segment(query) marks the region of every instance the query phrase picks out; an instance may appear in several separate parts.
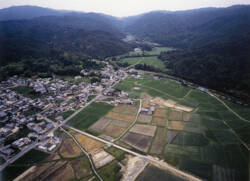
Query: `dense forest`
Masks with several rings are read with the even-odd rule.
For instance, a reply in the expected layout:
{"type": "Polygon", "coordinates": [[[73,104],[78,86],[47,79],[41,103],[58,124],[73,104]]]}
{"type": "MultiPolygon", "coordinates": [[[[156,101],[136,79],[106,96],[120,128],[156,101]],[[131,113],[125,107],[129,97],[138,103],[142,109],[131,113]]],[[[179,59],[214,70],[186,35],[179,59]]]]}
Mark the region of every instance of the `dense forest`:
{"type": "Polygon", "coordinates": [[[83,16],[78,15],[74,16],[62,16],[42,17],[29,20],[18,20],[4,21],[0,22],[0,67],[1,79],[11,75],[22,74],[29,76],[33,73],[40,73],[39,75],[47,76],[54,73],[57,74],[75,75],[79,73],[82,68],[92,69],[99,66],[94,62],[88,61],[93,58],[97,58],[101,60],[108,57],[125,53],[132,49],[130,44],[125,43],[120,39],[123,35],[113,26],[109,24],[108,19],[105,23],[104,19],[96,18],[97,15],[94,15],[90,18],[85,15],[83,16]]]}
{"type": "MultiPolygon", "coordinates": [[[[102,60],[109,57],[126,53],[136,47],[140,47],[144,49],[149,49],[152,47],[144,47],[137,41],[132,44],[127,42],[122,41],[126,34],[131,34],[135,36],[137,40],[155,42],[165,46],[173,47],[177,50],[166,53],[162,53],[159,57],[170,71],[171,74],[187,79],[211,88],[216,89],[241,97],[250,97],[249,91],[250,85],[250,75],[247,69],[250,64],[250,6],[234,6],[227,8],[207,8],[183,11],[159,11],[151,12],[135,16],[123,18],[117,18],[103,14],[93,13],[82,13],[71,11],[59,11],[43,8],[28,6],[7,8],[0,11],[0,66],[1,79],[10,75],[23,73],[28,76],[37,71],[41,77],[53,74],[78,74],[80,69],[84,67],[93,68],[101,68],[94,62],[90,61],[93,57],[102,60]]],[[[149,70],[153,68],[145,65],[137,65],[136,69],[144,69],[149,70]]],[[[128,65],[120,65],[124,67],[128,65]]]]}
{"type": "Polygon", "coordinates": [[[234,6],[227,8],[208,8],[195,10],[172,12],[163,11],[157,12],[153,12],[143,15],[128,26],[127,30],[141,38],[159,43],[166,46],[176,47],[176,51],[161,54],[159,58],[163,60],[167,68],[170,69],[172,74],[208,87],[229,93],[235,96],[250,100],[250,96],[249,92],[250,86],[250,74],[248,68],[250,65],[250,6],[234,6]]]}

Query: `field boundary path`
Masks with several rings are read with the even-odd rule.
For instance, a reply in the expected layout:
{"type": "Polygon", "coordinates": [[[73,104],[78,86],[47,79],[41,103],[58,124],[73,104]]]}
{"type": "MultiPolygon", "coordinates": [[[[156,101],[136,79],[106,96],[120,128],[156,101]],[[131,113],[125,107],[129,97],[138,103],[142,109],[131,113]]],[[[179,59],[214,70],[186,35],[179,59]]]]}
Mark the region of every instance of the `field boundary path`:
{"type": "Polygon", "coordinates": [[[139,99],[140,103],[139,108],[133,123],[129,125],[129,126],[119,137],[112,141],[114,142],[122,138],[135,124],[138,118],[139,114],[141,111],[141,105],[142,107],[141,99],[139,99]]]}
{"type": "Polygon", "coordinates": [[[184,171],[179,170],[176,168],[163,161],[159,160],[158,159],[151,156],[143,155],[128,149],[118,145],[112,142],[104,140],[104,139],[94,136],[90,134],[77,129],[72,127],[68,125],[64,125],[64,127],[68,128],[79,133],[89,137],[96,140],[104,143],[108,145],[108,146],[112,146],[116,148],[124,151],[135,156],[137,156],[144,159],[144,158],[153,163],[161,166],[165,168],[174,174],[175,174],[180,177],[186,180],[191,181],[202,181],[201,179],[188,173],[182,172],[184,171]]]}
{"type": "Polygon", "coordinates": [[[211,93],[208,93],[208,94],[216,99],[220,102],[231,112],[236,116],[243,121],[250,123],[250,121],[242,117],[232,109],[223,101],[216,96],[211,93]]]}
{"type": "Polygon", "coordinates": [[[77,145],[87,157],[91,165],[91,168],[94,173],[100,181],[104,181],[103,180],[96,170],[93,162],[89,154],[80,144],[73,135],[72,135],[63,128],[61,126],[61,128],[63,131],[64,132],[72,138],[77,145]]]}

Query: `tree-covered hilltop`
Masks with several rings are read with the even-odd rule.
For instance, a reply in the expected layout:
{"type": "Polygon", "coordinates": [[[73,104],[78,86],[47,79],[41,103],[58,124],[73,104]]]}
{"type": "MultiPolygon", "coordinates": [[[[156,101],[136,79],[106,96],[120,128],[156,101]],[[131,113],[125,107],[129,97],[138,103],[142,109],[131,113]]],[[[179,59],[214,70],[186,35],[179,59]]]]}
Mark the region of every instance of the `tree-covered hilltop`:
{"type": "Polygon", "coordinates": [[[250,65],[250,6],[233,6],[228,8],[209,8],[194,10],[171,12],[162,11],[160,12],[153,12],[143,15],[126,28],[127,30],[142,38],[157,42],[164,45],[177,48],[179,50],[166,53],[162,53],[160,57],[165,63],[168,69],[171,69],[174,75],[184,78],[211,88],[226,92],[243,98],[250,97],[249,91],[250,85],[250,76],[248,68],[250,65]]]}
{"type": "Polygon", "coordinates": [[[91,58],[96,58],[103,59],[108,57],[125,53],[131,50],[131,45],[122,41],[120,31],[118,34],[116,29],[104,23],[96,26],[94,20],[91,28],[90,26],[91,20],[87,21],[82,20],[79,16],[75,17],[69,16],[71,17],[45,17],[27,20],[4,21],[0,22],[0,67],[1,76],[4,77],[15,74],[21,74],[23,73],[28,75],[32,72],[42,72],[47,74],[54,73],[78,74],[82,66],[89,65],[89,69],[93,68],[92,65],[87,60],[91,58]],[[72,55],[65,58],[65,54],[72,55]],[[81,20],[83,25],[78,24],[81,20]]]}
{"type": "Polygon", "coordinates": [[[163,61],[168,69],[172,70],[172,74],[202,85],[208,87],[227,93],[242,99],[246,101],[246,97],[250,102],[250,96],[249,92],[250,86],[250,75],[249,71],[250,63],[250,34],[242,39],[239,38],[231,42],[227,42],[215,44],[210,44],[200,48],[187,50],[187,49],[178,50],[170,52],[164,52],[158,57],[163,61]]]}

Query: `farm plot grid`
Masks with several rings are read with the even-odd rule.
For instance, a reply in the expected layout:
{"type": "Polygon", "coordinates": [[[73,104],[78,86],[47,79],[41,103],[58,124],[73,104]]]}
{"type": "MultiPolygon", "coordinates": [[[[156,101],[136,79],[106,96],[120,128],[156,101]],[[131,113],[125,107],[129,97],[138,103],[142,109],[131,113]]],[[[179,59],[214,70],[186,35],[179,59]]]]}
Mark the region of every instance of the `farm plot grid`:
{"type": "Polygon", "coordinates": [[[101,134],[104,139],[107,139],[107,137],[110,141],[109,136],[113,137],[111,138],[116,138],[123,134],[132,122],[136,121],[135,120],[138,109],[138,107],[131,105],[127,105],[121,104],[111,109],[107,114],[92,125],[89,128],[89,130],[92,130],[99,134],[101,134]]]}
{"type": "MultiPolygon", "coordinates": [[[[249,173],[249,153],[248,149],[250,146],[250,123],[240,119],[219,101],[213,97],[205,93],[179,84],[165,79],[156,80],[144,75],[141,79],[129,78],[117,85],[117,88],[122,90],[125,86],[131,97],[139,98],[141,96],[144,108],[150,108],[153,102],[156,106],[158,102],[160,107],[156,107],[155,113],[151,115],[146,115],[140,114],[136,124],[152,125],[158,127],[155,135],[151,140],[150,146],[139,150],[144,151],[150,154],[157,155],[161,158],[180,169],[187,171],[204,179],[211,180],[236,180],[248,181],[249,173]],[[160,109],[165,107],[167,111],[165,119],[162,116],[164,111],[160,109]],[[139,87],[140,89],[135,90],[134,87],[139,87]],[[157,132],[161,129],[161,135],[157,132]],[[174,107],[173,105],[179,105],[174,107]],[[189,108],[192,108],[191,112],[189,108]]],[[[250,120],[250,109],[223,100],[228,106],[238,114],[245,119],[250,120]]],[[[139,148],[136,142],[137,137],[130,132],[121,139],[125,142],[130,140],[129,145],[139,148]]]]}

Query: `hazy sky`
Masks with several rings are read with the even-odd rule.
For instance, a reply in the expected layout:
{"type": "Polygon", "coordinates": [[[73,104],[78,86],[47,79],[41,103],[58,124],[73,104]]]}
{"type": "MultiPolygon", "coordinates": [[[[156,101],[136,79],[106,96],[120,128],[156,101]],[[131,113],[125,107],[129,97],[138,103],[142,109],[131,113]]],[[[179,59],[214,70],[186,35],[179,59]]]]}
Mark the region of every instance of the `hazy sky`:
{"type": "Polygon", "coordinates": [[[205,7],[225,7],[230,6],[236,4],[250,4],[250,0],[0,0],[0,9],[3,8],[15,5],[34,5],[51,8],[58,9],[73,10],[89,12],[100,12],[116,16],[126,16],[133,15],[154,10],[181,10],[198,8],[205,7]]]}

